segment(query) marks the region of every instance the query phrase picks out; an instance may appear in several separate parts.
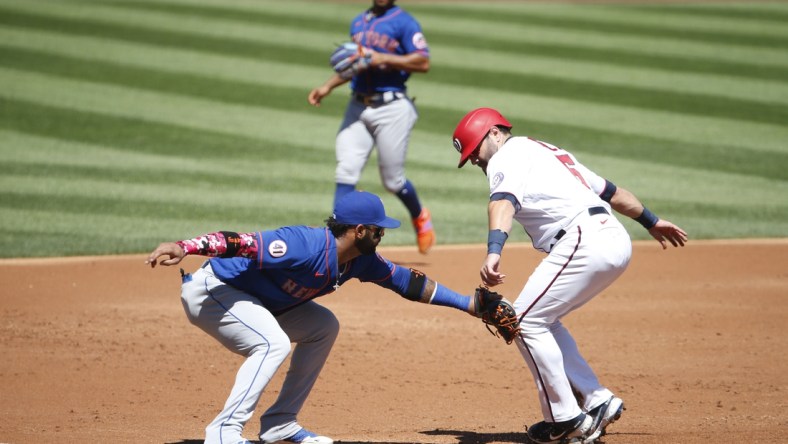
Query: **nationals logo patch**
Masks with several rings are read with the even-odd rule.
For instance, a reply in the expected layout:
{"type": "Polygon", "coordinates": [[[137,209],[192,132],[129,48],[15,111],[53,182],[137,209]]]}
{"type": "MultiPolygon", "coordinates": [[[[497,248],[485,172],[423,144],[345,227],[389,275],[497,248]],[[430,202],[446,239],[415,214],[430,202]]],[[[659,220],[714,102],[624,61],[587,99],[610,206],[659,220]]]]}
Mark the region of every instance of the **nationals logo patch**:
{"type": "Polygon", "coordinates": [[[491,182],[491,191],[494,191],[501,183],[503,181],[504,175],[502,172],[498,172],[492,177],[491,182]]]}
{"type": "Polygon", "coordinates": [[[287,244],[283,241],[279,240],[275,240],[269,244],[268,249],[269,254],[276,259],[285,255],[287,251],[287,244]]]}

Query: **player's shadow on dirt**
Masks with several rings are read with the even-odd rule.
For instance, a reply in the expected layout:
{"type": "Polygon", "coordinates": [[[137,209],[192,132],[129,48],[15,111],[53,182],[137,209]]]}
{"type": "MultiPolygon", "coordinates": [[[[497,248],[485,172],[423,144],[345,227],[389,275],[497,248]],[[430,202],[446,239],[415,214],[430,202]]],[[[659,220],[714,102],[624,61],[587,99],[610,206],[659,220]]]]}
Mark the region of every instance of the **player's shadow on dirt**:
{"type": "Polygon", "coordinates": [[[502,442],[521,443],[528,442],[526,432],[490,433],[480,433],[468,431],[450,430],[441,430],[437,429],[432,431],[421,431],[422,434],[434,436],[440,435],[455,436],[459,444],[484,444],[494,442],[502,442]]]}

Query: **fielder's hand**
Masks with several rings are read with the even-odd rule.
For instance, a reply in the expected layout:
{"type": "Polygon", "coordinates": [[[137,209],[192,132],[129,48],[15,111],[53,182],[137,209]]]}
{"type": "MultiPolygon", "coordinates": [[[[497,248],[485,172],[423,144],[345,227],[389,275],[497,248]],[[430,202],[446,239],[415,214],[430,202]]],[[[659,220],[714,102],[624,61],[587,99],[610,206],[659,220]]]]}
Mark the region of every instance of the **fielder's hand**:
{"type": "Polygon", "coordinates": [[[473,298],[474,315],[481,318],[489,332],[495,336],[502,337],[508,345],[520,334],[520,323],[515,311],[511,304],[499,294],[490,290],[484,286],[479,286],[475,291],[473,298]],[[494,332],[490,325],[496,330],[494,332]]]}
{"type": "Polygon", "coordinates": [[[162,243],[152,252],[150,254],[148,258],[145,262],[145,264],[149,264],[152,268],[156,266],[159,258],[166,255],[168,258],[160,262],[162,266],[169,266],[178,264],[185,257],[185,253],[179,245],[173,242],[168,242],[166,243],[162,243]]]}

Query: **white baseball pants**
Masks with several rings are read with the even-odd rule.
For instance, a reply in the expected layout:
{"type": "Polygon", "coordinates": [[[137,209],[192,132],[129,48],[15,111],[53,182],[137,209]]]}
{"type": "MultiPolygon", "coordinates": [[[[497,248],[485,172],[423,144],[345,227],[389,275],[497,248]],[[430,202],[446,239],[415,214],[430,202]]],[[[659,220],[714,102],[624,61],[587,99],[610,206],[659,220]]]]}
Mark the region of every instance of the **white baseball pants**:
{"type": "Polygon", "coordinates": [[[580,353],[572,336],[560,321],[564,316],[582,306],[607,287],[623,273],[631,258],[631,241],[625,229],[615,217],[607,214],[578,216],[574,225],[566,228],[566,233],[557,243],[532,273],[514,305],[518,315],[523,315],[521,324],[522,332],[517,345],[531,372],[537,386],[545,421],[556,422],[569,420],[597,406],[613,394],[600,384],[595,374],[580,353]]]}

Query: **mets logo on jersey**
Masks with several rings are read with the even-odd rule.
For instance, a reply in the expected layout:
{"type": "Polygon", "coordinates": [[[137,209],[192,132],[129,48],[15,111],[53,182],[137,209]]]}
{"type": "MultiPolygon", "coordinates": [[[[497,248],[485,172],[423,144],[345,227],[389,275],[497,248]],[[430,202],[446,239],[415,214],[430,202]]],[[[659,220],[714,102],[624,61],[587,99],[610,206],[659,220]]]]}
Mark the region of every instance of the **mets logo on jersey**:
{"type": "Polygon", "coordinates": [[[269,244],[268,249],[269,254],[276,259],[285,255],[287,251],[287,245],[284,241],[280,240],[275,240],[269,244]]]}
{"type": "Polygon", "coordinates": [[[504,176],[502,172],[499,172],[495,174],[491,180],[491,190],[495,190],[501,183],[503,180],[504,176]]]}
{"type": "Polygon", "coordinates": [[[415,47],[420,50],[426,49],[428,45],[426,39],[422,33],[423,32],[418,32],[414,34],[412,38],[412,42],[415,47]]]}

